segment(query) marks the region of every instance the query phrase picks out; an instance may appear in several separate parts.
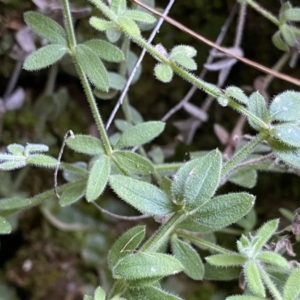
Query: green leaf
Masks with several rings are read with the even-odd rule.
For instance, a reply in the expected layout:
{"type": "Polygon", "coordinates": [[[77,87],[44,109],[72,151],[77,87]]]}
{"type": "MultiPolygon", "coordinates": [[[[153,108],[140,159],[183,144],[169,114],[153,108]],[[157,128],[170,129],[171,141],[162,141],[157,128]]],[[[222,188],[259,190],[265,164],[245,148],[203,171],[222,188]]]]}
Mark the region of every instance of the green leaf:
{"type": "MultiPolygon", "coordinates": [[[[137,289],[143,288],[147,286],[156,285],[154,284],[158,285],[158,282],[163,278],[162,276],[158,276],[158,277],[147,278],[131,280],[127,280],[128,286],[130,286],[130,288],[135,288],[133,289],[139,288],[137,289]]],[[[127,294],[126,296],[128,296],[127,294]]]]}
{"type": "Polygon", "coordinates": [[[139,10],[127,10],[125,14],[123,15],[135,21],[138,21],[144,23],[151,24],[155,22],[156,20],[157,19],[150,14],[149,13],[143,12],[139,10]]]}
{"type": "Polygon", "coordinates": [[[168,65],[160,63],[157,63],[154,69],[154,73],[158,80],[162,81],[163,83],[167,83],[171,81],[173,77],[173,72],[172,68],[168,65]]]}
{"type": "Polygon", "coordinates": [[[77,152],[85,154],[94,156],[95,155],[101,154],[104,152],[101,141],[98,138],[91,136],[79,134],[74,135],[76,136],[69,137],[66,141],[67,146],[73,150],[77,152]]]}
{"type": "Polygon", "coordinates": [[[23,155],[23,151],[25,150],[25,147],[19,144],[11,144],[7,146],[8,151],[13,154],[19,156],[23,155]]]}
{"type": "Polygon", "coordinates": [[[145,226],[143,226],[139,225],[132,228],[123,233],[121,237],[119,237],[115,243],[114,243],[109,252],[108,257],[109,266],[111,269],[117,265],[118,261],[132,252],[137,249],[137,248],[145,238],[146,229],[145,226]]]}
{"type": "Polygon", "coordinates": [[[300,8],[291,8],[284,11],[284,15],[287,20],[290,21],[296,21],[296,22],[300,21],[300,8]]]}
{"type": "Polygon", "coordinates": [[[94,300],[105,300],[106,298],[106,294],[102,287],[99,286],[95,291],[94,296],[94,300]]]}
{"type": "Polygon", "coordinates": [[[270,112],[272,121],[296,121],[300,119],[300,100],[299,102],[300,93],[295,91],[287,91],[277,95],[273,100],[270,106],[270,112]]]}
{"type": "Polygon", "coordinates": [[[161,276],[162,277],[175,274],[183,270],[183,266],[177,259],[172,256],[167,254],[157,253],[144,253],[140,252],[135,254],[130,254],[124,257],[116,266],[113,270],[114,278],[123,278],[128,280],[132,280],[142,278],[149,278],[161,276]]]}
{"type": "Polygon", "coordinates": [[[93,297],[89,295],[85,295],[83,300],[94,300],[94,298],[93,297]]]}
{"type": "Polygon", "coordinates": [[[117,161],[124,169],[135,173],[142,174],[148,174],[153,172],[154,171],[154,167],[151,162],[147,159],[136,153],[134,153],[130,151],[113,151],[113,156],[117,161]]]}
{"type": "Polygon", "coordinates": [[[275,219],[270,221],[269,221],[263,225],[256,231],[255,236],[256,238],[257,236],[257,240],[255,243],[253,250],[255,250],[255,253],[259,253],[263,247],[269,240],[274,234],[278,227],[279,223],[279,219],[275,219]]]}
{"type": "Polygon", "coordinates": [[[141,35],[140,29],[134,21],[128,17],[124,16],[118,18],[118,24],[123,32],[124,31],[126,31],[124,32],[133,38],[139,38],[141,35]]]}
{"type": "Polygon", "coordinates": [[[49,147],[47,145],[41,144],[30,144],[28,142],[25,148],[25,152],[28,153],[45,152],[49,151],[49,147]]]}
{"type": "Polygon", "coordinates": [[[112,0],[110,6],[113,11],[118,15],[121,15],[125,13],[127,7],[126,2],[126,0],[112,0]]]}
{"type": "MultiPolygon", "coordinates": [[[[126,64],[127,74],[131,74],[138,60],[138,58],[136,54],[134,52],[130,51],[129,50],[127,57],[126,64]]],[[[142,72],[142,68],[141,64],[140,64],[135,73],[132,81],[131,84],[134,84],[140,77],[142,72]]]]}
{"type": "Polygon", "coordinates": [[[25,158],[24,157],[23,161],[8,161],[0,163],[0,170],[5,171],[15,170],[26,166],[25,158]]]}
{"type": "Polygon", "coordinates": [[[83,43],[83,46],[84,45],[88,47],[102,59],[106,61],[113,62],[120,62],[124,60],[125,58],[123,53],[119,48],[115,46],[110,43],[100,39],[93,39],[83,43]]]}
{"type": "Polygon", "coordinates": [[[4,211],[11,210],[20,209],[29,206],[31,203],[30,199],[26,199],[18,197],[13,197],[9,198],[5,198],[0,200],[0,211],[4,211]]]}
{"type": "Polygon", "coordinates": [[[203,264],[199,255],[192,246],[191,246],[187,243],[182,241],[175,237],[171,238],[172,252],[177,259],[181,262],[184,268],[184,273],[191,278],[195,280],[202,280],[204,275],[204,268],[203,264]]]}
{"type": "Polygon", "coordinates": [[[253,169],[249,168],[241,168],[231,173],[229,179],[228,177],[228,181],[240,186],[247,188],[252,188],[256,185],[257,179],[257,171],[253,169]]]}
{"type": "Polygon", "coordinates": [[[188,57],[192,58],[192,57],[196,56],[197,52],[197,50],[193,47],[185,45],[177,45],[179,46],[175,46],[171,51],[170,54],[171,58],[173,55],[175,56],[179,54],[188,57]]]}
{"type": "MultiPolygon", "coordinates": [[[[270,116],[269,117],[269,112],[266,105],[266,101],[262,95],[258,92],[253,92],[255,93],[252,93],[249,99],[248,106],[249,111],[262,120],[266,122],[269,122],[270,116]]],[[[249,123],[254,129],[259,130],[261,129],[259,125],[255,124],[249,117],[248,120],[249,123]]]]}
{"type": "Polygon", "coordinates": [[[217,99],[217,101],[221,106],[225,107],[227,106],[229,101],[227,97],[221,96],[220,95],[217,99]]]}
{"type": "Polygon", "coordinates": [[[120,91],[124,88],[126,83],[126,79],[122,76],[117,73],[113,72],[108,72],[109,82],[109,87],[116,90],[120,91]]]}
{"type": "Polygon", "coordinates": [[[37,12],[29,11],[31,12],[25,12],[24,15],[24,19],[27,25],[36,33],[43,38],[44,38],[51,42],[51,43],[58,44],[65,46],[67,46],[67,36],[65,30],[56,21],[37,12]]]}
{"type": "Polygon", "coordinates": [[[87,179],[89,173],[88,172],[87,167],[87,163],[78,161],[72,164],[69,164],[73,167],[70,169],[64,169],[63,172],[63,176],[65,180],[72,183],[73,182],[78,181],[82,179],[87,179]]]}
{"type": "Polygon", "coordinates": [[[242,270],[242,268],[240,267],[229,267],[223,268],[225,267],[219,267],[211,265],[207,263],[206,265],[205,263],[205,273],[204,278],[208,280],[223,281],[229,281],[235,279],[237,279],[239,277],[242,270]]]}
{"type": "Polygon", "coordinates": [[[289,2],[285,2],[281,5],[279,13],[279,17],[280,23],[284,23],[288,20],[285,17],[285,12],[293,7],[292,6],[289,2]]]}
{"type": "Polygon", "coordinates": [[[28,71],[33,71],[42,69],[47,67],[55,63],[59,60],[67,53],[67,49],[66,46],[61,45],[57,44],[53,44],[42,47],[27,57],[24,62],[23,68],[28,71]]]}
{"type": "Polygon", "coordinates": [[[291,123],[284,123],[286,124],[282,124],[274,126],[270,131],[272,136],[276,139],[290,146],[296,147],[300,147],[300,129],[298,125],[291,123]]]}
{"type": "Polygon", "coordinates": [[[277,253],[270,251],[262,251],[255,257],[259,260],[264,262],[265,263],[272,264],[282,268],[289,268],[289,264],[287,260],[284,257],[277,253]]]}
{"type": "Polygon", "coordinates": [[[79,64],[88,77],[92,84],[99,89],[104,91],[108,91],[109,88],[108,75],[105,67],[95,52],[90,49],[90,48],[83,44],[79,44],[81,45],[76,46],[76,57],[78,61],[79,64]]]}
{"type": "Polygon", "coordinates": [[[37,166],[53,168],[57,167],[58,164],[58,160],[50,156],[42,154],[36,154],[32,155],[26,159],[26,163],[29,164],[37,166]]]}
{"type": "Polygon", "coordinates": [[[247,214],[250,211],[254,204],[255,200],[254,196],[247,193],[241,192],[243,193],[233,193],[216,197],[212,199],[201,208],[195,213],[180,224],[180,228],[183,228],[187,230],[199,232],[203,233],[208,232],[215,231],[224,228],[237,221],[247,214]]]}
{"type": "Polygon", "coordinates": [[[273,151],[274,151],[275,155],[288,165],[298,168],[300,168],[300,148],[292,147],[286,145],[278,141],[268,139],[268,142],[273,151]]]}
{"type": "Polygon", "coordinates": [[[116,127],[119,131],[123,132],[132,127],[133,125],[129,122],[125,120],[120,119],[116,119],[115,118],[114,123],[116,127]]]}
{"type": "Polygon", "coordinates": [[[7,234],[11,233],[12,229],[11,226],[4,218],[0,216],[0,234],[7,234]]]}
{"type": "Polygon", "coordinates": [[[257,296],[264,297],[266,296],[265,287],[264,288],[263,282],[260,276],[259,268],[258,263],[253,260],[251,260],[246,263],[244,271],[247,284],[250,290],[257,296]]]}
{"type": "Polygon", "coordinates": [[[215,266],[223,267],[240,266],[244,264],[247,260],[245,257],[237,253],[232,253],[230,254],[218,254],[210,256],[209,256],[205,258],[208,263],[215,266]]]}
{"type": "Polygon", "coordinates": [[[165,125],[165,123],[158,121],[148,121],[150,122],[145,122],[134,126],[123,132],[119,140],[115,146],[115,148],[128,147],[139,146],[141,145],[149,142],[159,135],[164,129],[165,125]]]}
{"type": "Polygon", "coordinates": [[[236,296],[231,296],[226,298],[226,300],[264,300],[267,298],[255,297],[257,296],[243,295],[234,295],[236,296]]]}
{"type": "Polygon", "coordinates": [[[289,47],[282,38],[280,32],[281,31],[277,31],[272,37],[272,41],[275,46],[279,49],[283,51],[289,51],[289,47]]]}
{"type": "Polygon", "coordinates": [[[86,193],[86,198],[88,202],[91,202],[96,200],[101,194],[104,190],[106,186],[110,172],[110,159],[107,155],[103,155],[95,161],[90,171],[87,184],[86,193]]]}
{"type": "Polygon", "coordinates": [[[291,274],[288,278],[284,287],[283,296],[284,294],[284,300],[295,300],[299,299],[300,291],[299,279],[300,277],[300,268],[299,266],[293,270],[291,274]]]}
{"type": "Polygon", "coordinates": [[[114,191],[119,197],[138,210],[144,213],[152,215],[165,215],[173,212],[172,202],[171,202],[166,194],[154,185],[131,178],[126,176],[120,175],[111,175],[109,181],[111,186],[114,191]]]}
{"type": "Polygon", "coordinates": [[[89,21],[90,25],[96,29],[96,30],[101,31],[105,31],[109,29],[114,27],[114,26],[113,22],[105,20],[105,19],[98,18],[93,16],[94,17],[91,17],[89,21]]]}
{"type": "Polygon", "coordinates": [[[245,94],[243,90],[235,86],[230,86],[225,89],[225,96],[227,97],[231,97],[238,101],[239,102],[243,104],[244,104],[248,105],[249,101],[248,97],[245,94]]]}
{"type": "Polygon", "coordinates": [[[179,54],[171,54],[169,58],[174,62],[179,65],[188,70],[195,70],[197,69],[197,65],[194,59],[190,57],[183,54],[177,53],[179,54]]]}
{"type": "Polygon", "coordinates": [[[84,197],[86,189],[86,181],[77,181],[71,184],[67,187],[65,189],[60,197],[59,202],[59,204],[63,207],[70,205],[84,197]]]}
{"type": "Polygon", "coordinates": [[[189,162],[185,165],[175,174],[172,186],[172,192],[175,201],[183,204],[190,209],[197,209],[211,198],[217,189],[219,182],[222,164],[222,158],[221,153],[217,150],[209,152],[205,157],[195,159],[189,162]]]}
{"type": "Polygon", "coordinates": [[[165,291],[160,288],[153,286],[149,286],[141,289],[132,289],[130,292],[130,299],[134,299],[153,300],[180,300],[183,298],[180,298],[165,291]]]}
{"type": "Polygon", "coordinates": [[[107,29],[106,32],[106,36],[109,41],[109,42],[114,43],[115,43],[121,38],[122,34],[122,32],[118,29],[114,27],[107,29]]]}
{"type": "Polygon", "coordinates": [[[284,41],[291,47],[295,46],[297,40],[295,34],[292,29],[288,24],[285,23],[279,26],[279,28],[280,32],[283,37],[284,41]]]}

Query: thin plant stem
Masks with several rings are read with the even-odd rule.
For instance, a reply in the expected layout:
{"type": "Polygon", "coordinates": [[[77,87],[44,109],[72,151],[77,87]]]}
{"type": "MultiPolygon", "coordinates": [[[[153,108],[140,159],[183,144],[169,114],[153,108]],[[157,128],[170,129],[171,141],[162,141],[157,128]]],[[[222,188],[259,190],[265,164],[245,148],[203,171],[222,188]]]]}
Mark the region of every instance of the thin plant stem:
{"type": "Polygon", "coordinates": [[[95,99],[90,86],[87,78],[83,70],[77,60],[75,53],[76,42],[74,30],[68,0],[62,0],[64,13],[66,24],[69,42],[70,51],[78,74],[83,86],[86,96],[92,112],[94,118],[102,140],[105,152],[109,156],[111,155],[112,151],[107,133],[104,126],[100,113],[97,107],[95,99]]]}
{"type": "Polygon", "coordinates": [[[180,223],[186,218],[186,214],[183,212],[176,212],[173,216],[156,231],[147,241],[141,248],[140,251],[145,252],[155,252],[162,246],[164,242],[170,235],[173,230],[174,230],[176,225],[180,223]]]}
{"type": "Polygon", "coordinates": [[[223,177],[229,173],[237,164],[247,157],[256,146],[260,143],[269,135],[269,131],[261,131],[255,138],[240,149],[223,167],[221,173],[221,177],[223,177]]]}
{"type": "Polygon", "coordinates": [[[94,202],[91,203],[102,213],[114,218],[127,221],[136,221],[148,218],[152,217],[149,215],[131,216],[125,216],[112,213],[109,211],[101,207],[101,206],[94,202]]]}
{"type": "Polygon", "coordinates": [[[195,245],[201,247],[199,248],[204,248],[212,252],[218,252],[216,253],[226,254],[231,253],[231,251],[227,249],[215,244],[208,241],[199,237],[197,237],[191,234],[180,231],[175,232],[178,236],[191,242],[195,245]]]}
{"type": "MultiPolygon", "coordinates": [[[[192,36],[206,44],[230,56],[263,72],[268,74],[271,73],[276,77],[294,84],[300,87],[300,80],[282,73],[273,70],[258,63],[252,61],[244,57],[239,56],[227,49],[218,45],[207,39],[201,35],[196,33],[180,23],[169,17],[165,16],[165,20],[176,27],[192,36]]],[[[159,16],[164,16],[156,10],[137,0],[130,0],[137,3],[151,12],[159,16]]],[[[97,7],[97,3],[93,2],[97,7]]],[[[90,1],[96,1],[92,0],[90,1]]]]}
{"type": "MultiPolygon", "coordinates": [[[[196,86],[193,86],[182,100],[175,106],[165,114],[161,120],[162,121],[166,122],[169,118],[183,107],[185,103],[187,103],[198,89],[196,86]]],[[[222,42],[227,32],[228,28],[232,21],[237,9],[236,10],[237,6],[236,4],[231,11],[231,12],[225,23],[222,27],[220,32],[215,42],[216,44],[220,45],[222,42]]],[[[206,64],[208,64],[212,63],[214,56],[217,50],[213,48],[210,52],[209,56],[207,59],[206,64]]],[[[204,79],[208,71],[206,68],[203,68],[199,76],[199,78],[204,79]]]]}
{"type": "MultiPolygon", "coordinates": [[[[143,49],[141,54],[134,67],[128,79],[120,97],[111,115],[110,116],[108,121],[106,125],[107,130],[110,126],[121,104],[122,104],[126,94],[127,94],[128,90],[136,72],[142,61],[146,53],[146,49],[143,49]]],[[[161,17],[152,32],[148,40],[148,43],[151,43],[155,37],[161,26],[165,18],[161,17]]],[[[169,12],[175,0],[170,0],[169,3],[163,13],[163,16],[166,16],[169,12]]]]}

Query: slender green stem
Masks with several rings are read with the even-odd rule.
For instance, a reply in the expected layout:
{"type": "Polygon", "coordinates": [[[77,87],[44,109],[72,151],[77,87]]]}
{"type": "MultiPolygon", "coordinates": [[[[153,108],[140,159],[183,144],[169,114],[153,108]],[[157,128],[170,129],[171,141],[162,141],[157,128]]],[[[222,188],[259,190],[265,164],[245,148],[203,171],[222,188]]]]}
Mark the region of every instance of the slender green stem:
{"type": "Polygon", "coordinates": [[[269,135],[269,131],[262,131],[262,132],[258,134],[255,138],[240,149],[223,167],[221,173],[221,177],[223,177],[229,173],[235,166],[249,155],[253,149],[269,135]]]}
{"type": "Polygon", "coordinates": [[[244,115],[248,118],[250,119],[261,128],[264,129],[268,129],[269,127],[269,125],[252,113],[248,110],[242,105],[238,103],[231,99],[229,99],[228,105],[232,108],[236,110],[240,113],[244,115]]]}
{"type": "MultiPolygon", "coordinates": [[[[24,206],[21,206],[15,209],[0,211],[0,215],[4,217],[11,215],[24,209],[28,209],[34,206],[41,204],[45,201],[56,196],[54,189],[52,189],[46,191],[31,198],[28,198],[29,201],[24,202],[24,206]]],[[[75,183],[67,183],[63,185],[62,185],[57,188],[57,192],[60,194],[68,188],[74,184],[75,183]]],[[[86,181],[86,179],[81,179],[83,180],[77,181],[79,184],[86,181]]]]}
{"type": "MultiPolygon", "coordinates": [[[[247,4],[250,6],[266,18],[270,21],[277,26],[280,26],[280,22],[279,19],[261,6],[256,3],[255,1],[251,0],[246,0],[247,4]]],[[[290,26],[290,27],[295,33],[300,34],[300,29],[297,28],[293,26],[290,26]]]]}
{"type": "Polygon", "coordinates": [[[83,70],[77,60],[75,53],[76,42],[74,30],[68,0],[62,0],[63,5],[64,15],[66,20],[67,30],[69,42],[70,51],[80,79],[84,88],[85,93],[88,101],[94,118],[101,137],[106,154],[110,156],[112,151],[110,144],[109,139],[106,132],[101,116],[97,107],[95,99],[88,81],[86,76],[83,70]]]}
{"type": "Polygon", "coordinates": [[[165,164],[161,164],[155,165],[155,170],[160,173],[167,173],[176,171],[181,167],[182,167],[184,163],[163,163],[165,164]]]}
{"type": "Polygon", "coordinates": [[[176,212],[167,222],[162,225],[161,226],[147,241],[141,248],[140,251],[143,252],[154,252],[158,250],[163,244],[168,237],[175,228],[176,225],[180,223],[186,218],[186,214],[182,212],[176,212]]]}
{"type": "Polygon", "coordinates": [[[266,10],[261,6],[256,3],[255,1],[251,0],[246,0],[247,4],[249,5],[258,12],[277,26],[279,26],[279,20],[272,14],[266,10]]]}
{"type": "Polygon", "coordinates": [[[283,300],[283,298],[279,291],[274,283],[270,278],[270,277],[267,273],[262,266],[259,265],[259,272],[266,286],[269,290],[275,300],[283,300]]]}
{"type": "Polygon", "coordinates": [[[76,42],[75,33],[73,25],[71,13],[69,5],[69,0],[62,0],[63,10],[65,20],[66,24],[67,33],[70,50],[73,52],[74,51],[77,44],[76,42]]]}
{"type": "Polygon", "coordinates": [[[101,2],[94,0],[90,0],[93,4],[103,12],[111,21],[115,22],[119,29],[125,32],[132,40],[143,48],[147,50],[152,56],[162,63],[170,66],[174,72],[175,72],[181,77],[188,81],[192,84],[200,89],[202,89],[208,94],[216,98],[221,96],[227,98],[229,102],[229,106],[233,108],[246,116],[262,128],[268,128],[267,124],[258,118],[249,111],[242,105],[234,101],[229,97],[227,97],[220,88],[213,84],[208,83],[182,68],[176,64],[166,56],[140,36],[131,36],[130,32],[126,31],[122,26],[119,26],[117,19],[114,15],[110,8],[105,5],[101,2]]]}
{"type": "Polygon", "coordinates": [[[218,245],[217,245],[206,240],[184,232],[180,231],[176,232],[176,233],[178,236],[190,241],[191,242],[197,246],[204,248],[210,251],[219,253],[224,254],[231,253],[231,251],[218,245]]]}

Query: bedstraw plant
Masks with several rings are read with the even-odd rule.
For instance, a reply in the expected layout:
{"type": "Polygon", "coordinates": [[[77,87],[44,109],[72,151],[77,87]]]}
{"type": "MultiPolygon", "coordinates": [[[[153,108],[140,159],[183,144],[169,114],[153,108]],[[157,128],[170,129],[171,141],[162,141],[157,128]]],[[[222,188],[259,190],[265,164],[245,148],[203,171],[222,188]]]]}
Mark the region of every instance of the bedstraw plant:
{"type": "MultiPolygon", "coordinates": [[[[99,13],[89,19],[89,25],[106,35],[106,39],[92,39],[77,43],[68,0],[62,0],[62,4],[65,26],[38,12],[30,11],[25,13],[24,20],[33,31],[49,42],[25,58],[23,68],[28,71],[36,71],[53,65],[65,56],[71,57],[84,91],[100,136],[99,138],[70,131],[66,135],[65,144],[72,150],[86,155],[87,163],[70,164],[47,154],[48,146],[41,144],[12,144],[7,146],[7,152],[0,154],[0,170],[7,171],[33,166],[52,168],[55,172],[55,183],[52,189],[31,197],[11,197],[0,200],[0,232],[7,235],[12,229],[6,217],[28,208],[44,203],[55,197],[62,207],[69,206],[83,198],[94,205],[106,188],[110,188],[121,199],[145,216],[152,216],[160,225],[157,231],[146,238],[146,225],[137,225],[122,234],[114,243],[107,256],[108,265],[115,283],[109,291],[99,286],[93,296],[87,294],[83,300],[128,299],[170,300],[183,299],[163,289],[160,283],[166,277],[182,272],[194,280],[219,280],[240,278],[242,294],[229,296],[227,300],[256,300],[260,299],[293,300],[300,299],[300,267],[286,259],[287,248],[275,249],[280,240],[278,232],[279,219],[269,220],[255,231],[243,234],[237,241],[235,251],[224,248],[206,238],[206,234],[221,230],[238,221],[242,223],[255,205],[255,196],[247,192],[219,194],[218,189],[228,181],[247,186],[247,181],[254,181],[257,171],[270,169],[283,172],[293,172],[300,167],[300,93],[292,90],[285,91],[275,96],[269,104],[261,93],[255,91],[248,97],[240,87],[230,86],[223,88],[203,80],[193,73],[198,68],[195,61],[196,49],[187,45],[176,45],[169,51],[161,45],[153,45],[142,37],[142,29],[148,24],[153,24],[158,20],[155,15],[126,0],[88,0],[99,13]],[[214,98],[222,107],[229,107],[243,115],[256,134],[240,145],[231,156],[225,156],[217,149],[199,153],[186,162],[173,163],[158,162],[148,156],[143,147],[163,132],[166,124],[161,121],[144,121],[138,112],[131,106],[126,98],[123,102],[127,116],[127,126],[119,135],[109,136],[95,99],[95,95],[108,95],[114,90],[121,90],[124,85],[124,68],[129,55],[129,41],[138,45],[150,54],[157,62],[153,72],[157,79],[168,84],[176,74],[214,98]],[[104,61],[121,65],[119,74],[109,72],[104,61]],[[66,183],[58,186],[56,178],[59,171],[63,172],[66,183]],[[207,256],[200,255],[196,248],[208,250],[207,256]],[[124,39],[122,50],[114,43],[124,39]]],[[[279,27],[273,37],[274,44],[283,51],[298,47],[300,30],[296,25],[300,18],[300,8],[293,7],[289,2],[284,3],[277,17],[268,12],[251,0],[238,1],[241,6],[251,6],[279,27]]],[[[299,232],[293,222],[286,230],[297,239],[299,232]]]]}

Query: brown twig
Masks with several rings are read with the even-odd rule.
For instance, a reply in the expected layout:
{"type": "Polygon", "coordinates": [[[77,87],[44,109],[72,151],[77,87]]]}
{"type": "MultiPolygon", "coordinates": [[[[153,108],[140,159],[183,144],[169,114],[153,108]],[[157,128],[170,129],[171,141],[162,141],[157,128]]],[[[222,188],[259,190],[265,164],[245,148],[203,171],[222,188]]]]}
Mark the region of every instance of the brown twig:
{"type": "Polygon", "coordinates": [[[149,11],[159,16],[164,18],[167,22],[171,24],[194,37],[208,45],[224,53],[237,59],[242,62],[255,68],[263,72],[268,74],[272,74],[276,77],[299,86],[300,86],[300,80],[279,72],[273,70],[258,63],[252,61],[246,58],[238,56],[233,53],[229,50],[220,46],[191,30],[185,26],[171,18],[162,14],[156,10],[137,0],[130,0],[132,1],[148,10],[149,11]]]}

